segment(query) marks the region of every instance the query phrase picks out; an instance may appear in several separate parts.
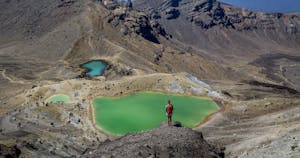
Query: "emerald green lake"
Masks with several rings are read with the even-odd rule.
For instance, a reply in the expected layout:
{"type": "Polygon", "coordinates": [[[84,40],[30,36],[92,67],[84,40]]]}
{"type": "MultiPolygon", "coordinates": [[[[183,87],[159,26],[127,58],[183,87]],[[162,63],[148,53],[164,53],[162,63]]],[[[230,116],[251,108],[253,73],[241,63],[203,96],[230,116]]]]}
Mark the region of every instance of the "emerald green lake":
{"type": "Polygon", "coordinates": [[[184,126],[191,127],[195,126],[205,119],[209,115],[217,111],[218,110],[218,106],[213,100],[199,97],[187,96],[168,94],[144,92],[139,92],[131,95],[119,97],[117,98],[101,97],[94,99],[93,102],[94,112],[96,124],[103,130],[108,133],[118,135],[123,135],[127,133],[139,132],[155,128],[156,127],[163,122],[166,122],[167,118],[165,112],[165,105],[168,99],[170,100],[174,107],[173,116],[173,121],[180,121],[184,126]]]}
{"type": "Polygon", "coordinates": [[[53,103],[57,103],[61,102],[66,103],[70,103],[71,101],[70,97],[66,95],[62,94],[57,94],[59,95],[54,95],[46,99],[46,102],[51,103],[52,102],[53,103]]]}
{"type": "Polygon", "coordinates": [[[104,74],[105,69],[107,65],[108,64],[104,62],[99,60],[92,60],[94,61],[90,61],[81,65],[81,67],[87,69],[87,73],[86,74],[91,77],[96,76],[100,76],[104,74]]]}

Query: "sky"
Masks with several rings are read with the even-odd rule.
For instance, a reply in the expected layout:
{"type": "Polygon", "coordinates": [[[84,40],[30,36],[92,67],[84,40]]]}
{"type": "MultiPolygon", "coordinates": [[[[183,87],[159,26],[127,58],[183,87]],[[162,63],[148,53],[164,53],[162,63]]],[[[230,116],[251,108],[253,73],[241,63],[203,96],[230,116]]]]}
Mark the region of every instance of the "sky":
{"type": "Polygon", "coordinates": [[[249,9],[250,10],[255,11],[272,12],[287,13],[300,12],[300,0],[217,0],[223,2],[237,6],[249,9]]]}

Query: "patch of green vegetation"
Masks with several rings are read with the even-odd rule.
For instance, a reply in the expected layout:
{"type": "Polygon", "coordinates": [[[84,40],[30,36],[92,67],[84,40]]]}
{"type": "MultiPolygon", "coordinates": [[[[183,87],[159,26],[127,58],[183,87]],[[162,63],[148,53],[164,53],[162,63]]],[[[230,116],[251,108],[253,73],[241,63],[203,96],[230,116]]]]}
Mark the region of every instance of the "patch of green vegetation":
{"type": "Polygon", "coordinates": [[[140,92],[133,94],[117,98],[101,97],[94,99],[93,103],[94,109],[96,124],[100,126],[105,132],[118,135],[121,135],[132,132],[140,132],[146,130],[152,129],[156,127],[161,123],[166,121],[167,119],[165,112],[165,105],[167,100],[171,100],[174,107],[173,117],[173,121],[180,121],[184,126],[191,127],[195,126],[202,121],[209,115],[217,111],[218,107],[216,103],[211,99],[189,96],[176,95],[172,94],[168,94],[144,92],[140,92]]]}

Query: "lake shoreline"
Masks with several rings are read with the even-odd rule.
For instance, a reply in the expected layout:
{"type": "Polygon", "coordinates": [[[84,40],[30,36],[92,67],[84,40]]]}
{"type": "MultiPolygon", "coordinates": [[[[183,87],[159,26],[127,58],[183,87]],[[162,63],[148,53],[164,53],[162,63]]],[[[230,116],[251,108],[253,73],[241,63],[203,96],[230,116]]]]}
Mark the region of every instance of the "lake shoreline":
{"type": "MultiPolygon", "coordinates": [[[[180,122],[187,123],[189,123],[185,125],[190,128],[194,128],[199,126],[200,125],[205,121],[206,123],[206,120],[211,118],[209,117],[216,113],[220,110],[220,106],[214,101],[214,99],[207,97],[202,97],[191,95],[179,94],[167,93],[148,91],[143,91],[141,92],[133,93],[125,95],[120,96],[106,97],[102,96],[94,98],[90,106],[91,106],[93,117],[93,123],[101,131],[111,135],[119,136],[123,135],[127,133],[139,133],[139,131],[145,131],[142,129],[136,131],[120,133],[116,132],[110,132],[109,130],[105,130],[99,122],[97,124],[97,118],[96,118],[99,114],[96,115],[95,103],[96,99],[116,99],[113,104],[118,104],[119,101],[117,99],[123,99],[127,100],[123,97],[136,97],[135,98],[140,96],[147,97],[151,94],[157,95],[163,98],[168,98],[170,97],[177,101],[173,101],[178,103],[176,104],[175,102],[175,109],[181,109],[181,113],[176,113],[175,117],[184,117],[181,119],[178,118],[180,122]],[[193,114],[192,115],[193,112],[189,114],[182,114],[187,110],[191,110],[196,107],[200,108],[205,108],[206,110],[203,109],[199,111],[201,113],[193,114]],[[181,99],[181,102],[191,101],[191,99],[199,103],[195,104],[193,103],[190,105],[187,103],[185,103],[181,104],[177,102],[181,99]],[[190,109],[183,110],[184,106],[186,106],[188,105],[192,108],[190,109]],[[211,107],[215,107],[215,108],[214,112],[209,112],[213,109],[210,110],[207,109],[208,107],[213,108],[211,107]],[[195,121],[196,118],[201,118],[201,120],[202,121],[195,121]],[[202,118],[200,117],[204,114],[205,115],[207,115],[202,118]],[[191,121],[194,122],[199,122],[197,123],[191,123],[191,121]],[[199,107],[199,105],[204,105],[206,106],[201,106],[199,107]],[[185,122],[185,120],[190,120],[187,122],[185,122]],[[191,117],[195,117],[193,120],[191,117]],[[187,98],[182,98],[184,97],[189,97],[187,98]],[[206,114],[204,113],[208,113],[208,115],[206,114]],[[191,118],[189,119],[188,119],[190,116],[191,118]],[[207,112],[204,111],[208,110],[207,112]]],[[[147,117],[151,116],[150,118],[155,115],[152,116],[151,111],[147,111],[145,114],[139,117],[141,122],[146,117],[147,117]]],[[[165,119],[165,115],[163,114],[159,114],[158,113],[159,117],[154,117],[158,125],[162,123],[156,120],[160,118],[163,122],[165,119]]],[[[153,102],[147,104],[152,104],[152,105],[156,111],[159,107],[157,107],[165,104],[164,100],[159,102],[163,103],[161,105],[155,104],[153,105],[153,102]]],[[[137,105],[126,105],[126,102],[121,102],[125,104],[121,106],[130,106],[128,107],[133,108],[137,105]]],[[[145,130],[149,130],[153,129],[153,121],[150,125],[149,123],[149,129],[145,129],[145,130]]],[[[141,108],[140,105],[144,105],[145,104],[139,103],[137,108],[141,108]]],[[[112,112],[114,113],[104,117],[112,117],[112,115],[116,112],[112,112]]],[[[111,126],[107,124],[103,126],[108,126],[109,128],[114,127],[116,126],[114,126],[109,127],[109,126],[111,126]]],[[[135,112],[134,111],[135,115],[139,115],[139,112],[135,112]]],[[[122,111],[121,115],[124,115],[125,119],[126,112],[125,115],[122,111]]],[[[119,117],[113,117],[113,119],[117,119],[119,117]]],[[[179,121],[175,118],[174,118],[174,121],[179,121]]],[[[126,126],[125,130],[130,127],[126,126]]],[[[128,116],[133,116],[130,114],[128,114],[128,116]]],[[[133,127],[140,127],[137,125],[133,127]]],[[[145,105],[146,107],[146,108],[150,106],[145,105]]],[[[125,111],[129,109],[127,107],[125,111]]],[[[157,126],[155,125],[154,129],[157,126]]],[[[131,110],[128,111],[132,111],[132,108],[131,110]]],[[[145,126],[144,123],[143,126],[145,126]]],[[[152,97],[154,96],[149,96],[152,97]]],[[[154,98],[157,99],[159,98],[154,98]]],[[[135,120],[137,119],[132,119],[135,120]]],[[[122,131],[124,130],[123,128],[122,131]]],[[[132,98],[131,99],[132,102],[132,98]]]]}

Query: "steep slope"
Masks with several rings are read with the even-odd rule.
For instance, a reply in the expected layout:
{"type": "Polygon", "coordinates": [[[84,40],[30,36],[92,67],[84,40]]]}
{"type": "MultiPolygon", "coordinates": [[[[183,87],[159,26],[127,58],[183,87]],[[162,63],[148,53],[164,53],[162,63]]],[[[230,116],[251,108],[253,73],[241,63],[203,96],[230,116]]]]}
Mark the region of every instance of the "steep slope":
{"type": "MultiPolygon", "coordinates": [[[[32,0],[19,1],[15,0],[11,0],[7,1],[1,1],[0,8],[1,6],[1,22],[0,27],[1,35],[0,39],[1,43],[0,50],[1,61],[0,66],[2,70],[6,70],[6,74],[20,79],[31,80],[40,78],[38,74],[44,71],[49,70],[49,66],[53,68],[59,65],[63,65],[64,64],[60,61],[65,53],[70,49],[86,30],[84,19],[80,17],[84,10],[85,3],[82,1],[63,1],[57,0],[44,2],[40,1],[32,0]]],[[[56,78],[54,73],[52,78],[56,78]]]]}
{"type": "Polygon", "coordinates": [[[27,0],[22,1],[16,0],[7,0],[0,2],[0,14],[1,12],[0,20],[1,22],[0,27],[1,39],[0,43],[3,44],[13,41],[20,41],[24,39],[28,40],[36,37],[40,37],[50,32],[62,23],[73,17],[79,15],[83,8],[83,2],[76,0],[58,0],[41,2],[43,1],[27,0]]]}

